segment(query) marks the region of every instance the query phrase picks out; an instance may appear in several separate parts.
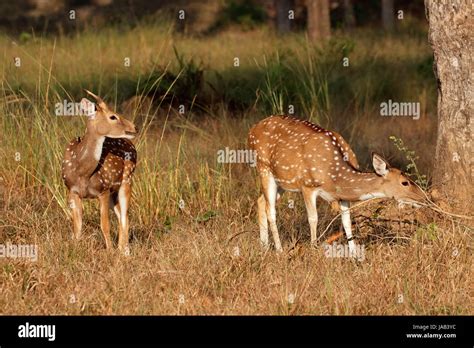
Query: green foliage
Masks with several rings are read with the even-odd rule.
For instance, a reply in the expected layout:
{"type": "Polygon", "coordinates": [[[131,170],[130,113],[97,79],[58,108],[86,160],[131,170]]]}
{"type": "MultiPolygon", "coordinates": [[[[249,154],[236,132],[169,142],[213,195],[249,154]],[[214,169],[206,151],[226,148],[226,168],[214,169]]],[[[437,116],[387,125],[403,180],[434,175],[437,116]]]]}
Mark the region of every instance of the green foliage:
{"type": "Polygon", "coordinates": [[[417,228],[416,233],[415,235],[416,239],[421,240],[428,239],[426,240],[432,241],[436,240],[438,236],[438,228],[437,223],[433,222],[417,228]]]}
{"type": "Polygon", "coordinates": [[[121,80],[117,87],[118,89],[117,94],[120,99],[126,99],[136,95],[146,95],[159,100],[160,102],[165,101],[177,100],[181,104],[188,104],[192,102],[196,96],[200,94],[203,83],[203,69],[202,64],[195,63],[194,59],[187,59],[177,51],[176,47],[173,47],[176,59],[178,63],[178,72],[174,73],[166,68],[157,67],[156,65],[150,68],[149,72],[144,73],[137,76],[128,76],[121,80]]]}
{"type": "Polygon", "coordinates": [[[250,30],[263,23],[266,18],[266,12],[262,7],[251,0],[229,0],[225,5],[221,12],[219,17],[213,27],[212,30],[220,29],[233,24],[240,26],[244,30],[250,30]]]}
{"type": "Polygon", "coordinates": [[[25,43],[31,40],[32,39],[32,35],[30,33],[26,32],[21,32],[21,34],[19,36],[19,40],[21,43],[25,43]]]}
{"type": "Polygon", "coordinates": [[[256,92],[259,87],[259,83],[263,80],[262,71],[256,71],[243,68],[237,69],[229,69],[222,72],[214,70],[211,75],[214,79],[206,81],[212,91],[212,100],[220,102],[226,105],[231,110],[244,110],[249,108],[255,104],[256,96],[256,92]]]}
{"type": "Polygon", "coordinates": [[[196,222],[203,223],[207,222],[213,218],[217,216],[217,212],[212,210],[208,211],[206,211],[206,212],[196,217],[195,220],[196,222]]]}
{"type": "Polygon", "coordinates": [[[331,94],[340,95],[340,90],[349,88],[347,72],[340,69],[342,59],[350,54],[355,49],[355,42],[344,38],[335,38],[323,47],[307,45],[302,52],[291,50],[286,50],[282,53],[278,51],[267,59],[265,55],[263,65],[259,66],[265,76],[264,81],[259,88],[260,106],[265,113],[288,114],[289,105],[293,106],[296,114],[304,114],[314,122],[321,123],[328,118],[331,105],[331,94]]]}
{"type": "MultiPolygon", "coordinates": [[[[294,113],[327,127],[336,114],[343,118],[369,112],[382,100],[411,98],[426,90],[429,106],[437,94],[431,67],[432,57],[424,50],[414,50],[420,44],[415,40],[402,41],[395,37],[389,37],[389,42],[376,51],[372,48],[385,40],[376,33],[359,29],[349,38],[336,33],[327,44],[320,45],[309,42],[301,32],[278,38],[263,28],[244,34],[239,39],[225,32],[199,39],[183,37],[176,41],[169,30],[153,23],[134,28],[106,28],[96,33],[85,31],[72,38],[65,37],[57,42],[53,62],[47,58],[53,48],[53,41],[46,38],[24,39],[29,41],[14,47],[11,54],[22,58],[22,68],[18,69],[5,58],[3,74],[6,88],[16,93],[21,92],[40,99],[35,93],[50,88],[61,100],[65,97],[72,99],[81,98],[83,87],[93,90],[107,98],[114,97],[117,104],[135,95],[147,95],[159,100],[163,97],[170,101],[212,108],[224,104],[231,110],[240,112],[252,108],[264,113],[289,113],[289,106],[294,105],[294,113]],[[157,42],[164,42],[162,52],[148,51],[142,47],[151,47],[157,42]],[[82,63],[90,60],[90,52],[101,52],[93,65],[82,63]],[[121,57],[131,55],[132,66],[124,68],[121,57]],[[239,56],[241,66],[235,67],[232,60],[239,56]],[[349,58],[349,66],[343,66],[343,58],[349,58]],[[42,76],[36,79],[39,70],[42,76]]],[[[228,2],[228,7],[233,11],[242,3],[228,2]]]]}
{"type": "Polygon", "coordinates": [[[417,68],[416,70],[419,75],[419,76],[423,77],[427,79],[433,78],[433,65],[434,61],[433,56],[427,56],[426,58],[418,63],[416,67],[417,68]]]}
{"type": "Polygon", "coordinates": [[[268,59],[264,56],[264,65],[260,68],[264,71],[265,77],[263,86],[259,89],[260,103],[265,113],[272,114],[286,114],[288,109],[284,108],[290,99],[290,81],[284,78],[289,75],[288,67],[283,62],[279,53],[277,52],[275,56],[268,59]]]}
{"type": "Polygon", "coordinates": [[[291,104],[295,114],[305,114],[309,118],[316,122],[321,122],[321,116],[327,114],[329,107],[329,94],[327,77],[325,73],[325,65],[322,61],[320,53],[310,48],[308,55],[299,55],[294,52],[290,51],[281,54],[278,52],[274,55],[268,58],[264,57],[264,64],[258,67],[263,71],[265,77],[263,82],[259,87],[259,105],[263,112],[277,114],[287,114],[292,112],[289,108],[291,104]]]}
{"type": "Polygon", "coordinates": [[[426,175],[420,173],[417,166],[416,161],[420,158],[416,155],[415,151],[411,150],[404,144],[403,140],[394,136],[390,136],[389,138],[393,143],[398,150],[405,155],[405,157],[409,162],[406,168],[407,173],[406,174],[413,178],[416,183],[423,189],[426,190],[429,183],[426,175]]]}

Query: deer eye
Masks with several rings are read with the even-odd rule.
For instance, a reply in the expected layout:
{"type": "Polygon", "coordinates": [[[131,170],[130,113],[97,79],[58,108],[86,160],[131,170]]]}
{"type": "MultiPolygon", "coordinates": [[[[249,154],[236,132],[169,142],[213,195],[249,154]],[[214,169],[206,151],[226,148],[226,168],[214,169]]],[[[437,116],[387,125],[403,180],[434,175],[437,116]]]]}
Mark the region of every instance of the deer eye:
{"type": "Polygon", "coordinates": [[[407,181],[403,181],[401,184],[404,186],[409,186],[409,182],[407,181]]]}
{"type": "Polygon", "coordinates": [[[114,115],[113,115],[108,118],[111,120],[117,120],[117,117],[114,115]]]}

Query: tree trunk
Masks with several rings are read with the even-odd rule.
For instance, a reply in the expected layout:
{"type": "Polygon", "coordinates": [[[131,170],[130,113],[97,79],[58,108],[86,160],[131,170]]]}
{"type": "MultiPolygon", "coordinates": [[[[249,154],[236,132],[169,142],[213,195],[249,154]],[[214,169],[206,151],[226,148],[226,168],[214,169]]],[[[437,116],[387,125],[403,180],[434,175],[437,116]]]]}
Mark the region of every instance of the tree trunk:
{"type": "Polygon", "coordinates": [[[330,37],[330,19],[329,4],[329,0],[307,0],[307,27],[309,39],[314,42],[322,41],[330,37]]]}
{"type": "Polygon", "coordinates": [[[289,12],[291,8],[291,0],[275,0],[276,16],[276,21],[277,29],[279,33],[288,33],[291,29],[291,21],[289,18],[289,12]]]}
{"type": "Polygon", "coordinates": [[[474,58],[472,50],[474,46],[474,7],[470,0],[451,1],[435,0],[425,0],[426,13],[429,23],[429,39],[434,52],[434,68],[438,83],[438,130],[433,181],[436,187],[457,206],[464,204],[471,205],[474,194],[474,185],[473,181],[474,173],[474,124],[471,119],[474,114],[474,58]]]}
{"type": "Polygon", "coordinates": [[[320,22],[321,28],[322,37],[323,39],[327,39],[329,38],[331,33],[330,28],[331,28],[330,23],[330,1],[328,0],[319,0],[321,1],[316,1],[320,4],[321,12],[321,18],[320,22]]]}
{"type": "Polygon", "coordinates": [[[353,6],[351,0],[344,0],[343,4],[344,8],[344,24],[346,28],[347,29],[352,30],[355,26],[355,18],[353,6]]]}
{"type": "Polygon", "coordinates": [[[381,14],[382,16],[382,23],[384,30],[391,31],[393,30],[394,26],[394,15],[395,17],[394,8],[394,0],[382,0],[381,14]]]}

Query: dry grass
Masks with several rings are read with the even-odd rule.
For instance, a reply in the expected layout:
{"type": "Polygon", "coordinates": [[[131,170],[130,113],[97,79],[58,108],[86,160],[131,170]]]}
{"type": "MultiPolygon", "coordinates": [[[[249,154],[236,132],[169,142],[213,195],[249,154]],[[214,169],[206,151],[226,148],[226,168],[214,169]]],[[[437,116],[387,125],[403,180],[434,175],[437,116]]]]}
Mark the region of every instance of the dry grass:
{"type": "MultiPolygon", "coordinates": [[[[41,76],[31,65],[18,79],[39,89],[36,96],[21,103],[4,100],[0,109],[1,126],[0,139],[0,243],[38,244],[39,254],[38,262],[0,258],[0,312],[6,314],[345,314],[472,314],[472,227],[464,221],[433,213],[426,209],[418,212],[399,210],[390,204],[373,203],[370,208],[355,213],[356,235],[366,248],[365,260],[357,263],[345,258],[326,258],[322,247],[309,247],[309,231],[301,196],[291,193],[284,195],[278,207],[279,226],[286,249],[282,255],[262,251],[259,246],[256,213],[257,188],[253,170],[242,164],[219,164],[216,160],[217,150],[225,148],[244,148],[249,126],[264,115],[252,109],[237,119],[223,107],[202,118],[192,115],[180,116],[173,110],[160,110],[153,121],[145,118],[138,143],[139,163],[136,171],[131,212],[131,257],[121,256],[116,250],[105,251],[99,225],[98,202],[86,202],[84,239],[76,243],[70,239],[71,228],[65,201],[65,189],[60,179],[59,166],[63,146],[71,138],[83,133],[83,120],[53,116],[45,105],[49,88],[45,80],[35,81],[33,76],[41,76]],[[381,206],[387,207],[375,216],[371,213],[381,206]],[[287,206],[290,199],[296,202],[294,209],[287,206]],[[185,201],[184,210],[178,207],[179,200],[185,201]],[[16,152],[21,153],[21,160],[15,161],[16,152]]],[[[362,105],[357,116],[347,122],[335,119],[330,120],[351,140],[363,160],[368,147],[388,149],[387,136],[394,133],[408,134],[416,140],[409,143],[422,157],[429,157],[435,126],[428,113],[416,123],[403,120],[382,121],[375,110],[362,105]]],[[[216,68],[236,53],[250,61],[278,41],[265,40],[266,33],[247,34],[247,44],[256,50],[241,49],[242,33],[228,33],[213,39],[182,39],[179,43],[181,51],[189,53],[199,46],[202,57],[216,68]],[[219,55],[219,48],[225,44],[230,48],[219,55]]],[[[78,49],[67,64],[59,58],[49,72],[63,80],[80,78],[89,73],[85,49],[78,49]]],[[[108,42],[111,47],[135,47],[132,51],[143,53],[141,63],[146,65],[153,54],[149,41],[155,38],[145,29],[138,33],[138,39],[131,33],[111,37],[108,42]]],[[[54,45],[50,40],[21,49],[46,61],[54,45]]],[[[324,202],[320,207],[320,231],[324,230],[334,214],[324,202]]],[[[99,77],[114,74],[114,62],[102,61],[99,77]]],[[[64,54],[76,44],[72,38],[54,48],[58,54],[64,54]]],[[[78,48],[89,48],[98,44],[86,38],[78,41],[78,48]]],[[[2,81],[5,90],[11,82],[5,69],[2,81]]],[[[399,46],[398,52],[407,59],[410,50],[399,46]]],[[[101,57],[113,58],[115,52],[102,52],[101,57]]],[[[331,233],[340,230],[338,220],[330,229],[331,233]]],[[[426,169],[432,162],[427,158],[421,166],[426,169]]],[[[428,97],[429,111],[434,108],[428,97]]],[[[378,54],[389,55],[387,49],[378,54]]]]}
{"type": "MultiPolygon", "coordinates": [[[[357,233],[360,242],[367,246],[365,260],[361,262],[325,257],[322,247],[314,249],[309,246],[307,225],[301,200],[297,194],[285,195],[279,207],[279,220],[287,251],[281,256],[273,252],[261,252],[258,242],[258,227],[255,220],[255,200],[257,196],[252,171],[240,164],[217,173],[212,169],[206,170],[205,158],[209,159],[209,167],[215,167],[214,150],[229,142],[230,147],[245,131],[245,127],[230,137],[218,122],[211,120],[197,127],[221,135],[208,142],[188,130],[187,142],[181,144],[184,158],[181,169],[183,178],[196,191],[183,198],[186,203],[184,211],[179,211],[177,200],[172,198],[156,207],[149,207],[158,214],[155,219],[144,218],[146,202],[140,202],[144,157],[137,173],[135,197],[131,211],[132,227],[132,257],[122,257],[117,251],[105,252],[100,229],[96,202],[87,202],[84,239],[75,245],[70,238],[70,227],[63,212],[47,191],[41,188],[18,190],[13,183],[3,186],[1,231],[3,239],[15,244],[38,244],[39,258],[38,262],[1,260],[0,305],[3,313],[44,314],[472,314],[472,298],[469,293],[472,265],[471,235],[468,228],[458,222],[428,214],[437,227],[434,232],[426,229],[426,225],[390,229],[357,233]],[[217,214],[205,222],[197,222],[196,218],[212,210],[217,214]],[[297,205],[291,210],[287,205],[287,199],[294,199],[297,205]],[[171,215],[172,223],[165,225],[165,214],[171,215]],[[294,295],[293,305],[287,300],[294,295]]],[[[184,131],[171,131],[163,136],[167,149],[160,163],[165,163],[178,145],[184,131]]],[[[175,174],[171,171],[156,172],[158,191],[167,191],[175,174]]],[[[326,205],[322,205],[320,211],[323,217],[320,228],[324,228],[333,215],[326,205]]],[[[383,213],[373,224],[383,226],[383,213]]],[[[399,211],[402,217],[411,212],[399,211]]],[[[338,221],[332,230],[338,229],[338,221]]]]}

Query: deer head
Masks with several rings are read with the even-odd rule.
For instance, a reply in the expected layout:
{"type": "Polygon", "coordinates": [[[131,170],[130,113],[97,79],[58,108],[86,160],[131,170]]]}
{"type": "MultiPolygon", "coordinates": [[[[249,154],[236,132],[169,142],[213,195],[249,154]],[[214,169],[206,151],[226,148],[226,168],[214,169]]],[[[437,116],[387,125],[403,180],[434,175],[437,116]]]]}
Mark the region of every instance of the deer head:
{"type": "Polygon", "coordinates": [[[400,203],[410,204],[417,206],[416,203],[425,200],[426,196],[424,192],[406,175],[400,170],[395,168],[391,168],[386,160],[376,153],[372,153],[372,163],[376,174],[382,179],[381,184],[378,189],[382,193],[387,197],[393,198],[400,203]]]}
{"type": "Polygon", "coordinates": [[[101,98],[86,89],[85,91],[96,100],[95,104],[86,98],[81,99],[81,106],[82,110],[86,110],[89,117],[87,123],[87,127],[88,131],[99,136],[105,136],[111,138],[125,138],[130,139],[134,138],[137,133],[137,131],[133,123],[129,121],[115,111],[111,110],[101,98]]]}

